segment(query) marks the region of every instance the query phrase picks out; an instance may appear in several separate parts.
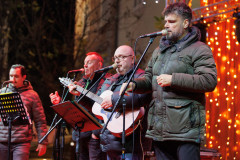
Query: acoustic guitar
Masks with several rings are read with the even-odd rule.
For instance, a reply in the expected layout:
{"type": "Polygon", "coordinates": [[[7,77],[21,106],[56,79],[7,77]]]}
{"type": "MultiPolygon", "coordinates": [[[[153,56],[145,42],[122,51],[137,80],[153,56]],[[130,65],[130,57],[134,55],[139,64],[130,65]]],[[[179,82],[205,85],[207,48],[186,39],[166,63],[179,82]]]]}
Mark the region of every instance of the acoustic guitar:
{"type": "MultiPolygon", "coordinates": [[[[92,111],[96,116],[98,118],[102,120],[106,123],[110,116],[111,112],[111,111],[103,109],[100,104],[102,103],[104,97],[108,95],[112,95],[113,93],[112,91],[108,90],[105,91],[99,96],[89,91],[78,85],[76,85],[76,90],[82,94],[86,94],[86,96],[95,102],[93,106],[92,107],[92,111]]],[[[126,136],[130,135],[138,126],[139,124],[139,120],[143,117],[145,110],[144,112],[144,107],[141,107],[133,110],[126,107],[125,118],[125,132],[126,136]],[[133,129],[133,125],[134,123],[134,127],[133,129]]],[[[120,110],[116,110],[113,114],[112,118],[111,119],[108,124],[107,128],[111,133],[117,137],[121,137],[121,135],[123,131],[123,114],[118,112],[120,110]]],[[[69,78],[59,78],[60,81],[63,85],[68,86],[69,84],[73,84],[75,85],[71,79],[69,78]]]]}

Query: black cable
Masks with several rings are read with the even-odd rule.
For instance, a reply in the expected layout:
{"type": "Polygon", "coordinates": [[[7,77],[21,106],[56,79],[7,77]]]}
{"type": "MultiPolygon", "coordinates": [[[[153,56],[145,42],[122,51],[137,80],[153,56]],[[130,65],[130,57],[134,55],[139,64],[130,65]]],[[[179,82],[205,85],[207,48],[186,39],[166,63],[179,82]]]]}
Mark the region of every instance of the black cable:
{"type": "MultiPolygon", "coordinates": [[[[132,90],[132,121],[133,119],[132,128],[133,129],[132,136],[133,141],[132,146],[132,155],[134,155],[135,145],[134,146],[135,142],[135,132],[134,134],[135,130],[134,127],[135,129],[134,116],[134,94],[132,90]]],[[[140,37],[138,37],[135,42],[134,49],[134,56],[135,58],[136,56],[136,46],[137,42],[140,37]]],[[[135,67],[135,60],[137,59],[134,58],[133,71],[135,67]]],[[[134,75],[132,78],[132,81],[134,81],[134,75]]]]}
{"type": "MultiPolygon", "coordinates": [[[[134,101],[133,97],[134,99],[134,94],[132,90],[132,112],[133,126],[132,124],[133,128],[132,126],[133,130],[132,136],[133,140],[133,141],[132,145],[133,143],[132,148],[132,156],[134,154],[135,146],[135,133],[134,126],[135,128],[134,119],[134,101]]],[[[140,37],[138,37],[135,42],[134,45],[134,56],[136,57],[136,48],[137,42],[140,37]]],[[[134,60],[133,68],[135,68],[135,62],[136,58],[135,57],[134,60]]],[[[134,81],[134,77],[133,75],[132,81],[134,81]]],[[[133,160],[133,157],[132,158],[133,160]]]]}

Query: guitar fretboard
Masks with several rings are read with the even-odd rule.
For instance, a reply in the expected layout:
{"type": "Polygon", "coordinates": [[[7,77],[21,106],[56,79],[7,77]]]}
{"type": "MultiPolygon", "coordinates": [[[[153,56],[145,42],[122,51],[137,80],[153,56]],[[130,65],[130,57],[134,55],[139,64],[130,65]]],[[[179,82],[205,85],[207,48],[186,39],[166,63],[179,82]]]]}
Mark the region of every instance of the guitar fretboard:
{"type": "MultiPolygon", "coordinates": [[[[87,97],[96,102],[99,104],[101,104],[103,100],[102,98],[88,90],[83,88],[83,87],[76,85],[76,90],[80,92],[82,94],[86,94],[87,97]]],[[[69,84],[73,84],[75,85],[72,81],[71,79],[67,78],[59,78],[60,81],[63,85],[68,86],[69,84]]]]}
{"type": "Polygon", "coordinates": [[[95,94],[91,92],[86,89],[82,88],[84,87],[78,86],[77,87],[77,91],[78,91],[83,94],[86,94],[86,96],[99,104],[101,104],[103,100],[102,98],[95,94]]]}

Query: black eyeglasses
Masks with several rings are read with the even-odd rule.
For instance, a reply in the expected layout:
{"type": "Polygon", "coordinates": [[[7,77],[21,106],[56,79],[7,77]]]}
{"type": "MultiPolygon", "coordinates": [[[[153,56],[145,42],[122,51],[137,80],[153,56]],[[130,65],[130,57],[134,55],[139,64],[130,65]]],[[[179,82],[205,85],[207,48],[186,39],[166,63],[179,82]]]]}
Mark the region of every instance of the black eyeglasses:
{"type": "Polygon", "coordinates": [[[119,60],[119,61],[123,60],[128,57],[133,56],[131,55],[127,55],[129,56],[124,56],[112,57],[112,61],[114,61],[119,60]]]}

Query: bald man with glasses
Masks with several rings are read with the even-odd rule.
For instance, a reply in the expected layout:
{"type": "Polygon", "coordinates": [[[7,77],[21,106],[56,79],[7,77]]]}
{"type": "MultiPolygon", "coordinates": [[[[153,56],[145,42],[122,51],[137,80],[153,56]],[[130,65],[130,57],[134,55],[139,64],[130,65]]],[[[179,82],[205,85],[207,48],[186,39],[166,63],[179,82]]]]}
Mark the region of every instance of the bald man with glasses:
{"type": "MultiPolygon", "coordinates": [[[[114,93],[103,98],[101,105],[102,109],[110,109],[114,106],[117,101],[119,97],[119,91],[122,84],[128,80],[133,71],[134,67],[135,58],[133,50],[130,46],[124,45],[117,48],[114,55],[113,60],[117,65],[117,70],[116,68],[117,73],[111,77],[107,78],[103,84],[99,93],[98,92],[99,96],[104,90],[110,90],[114,93]]],[[[107,156],[108,160],[120,160],[122,155],[121,150],[122,152],[122,144],[121,139],[114,136],[109,130],[105,130],[105,132],[100,136],[101,146],[102,151],[107,152],[107,156]]],[[[140,138],[142,130],[138,127],[134,133],[134,139],[132,134],[126,137],[126,141],[125,160],[138,160],[142,159],[143,153],[140,142],[140,138]]],[[[150,102],[151,98],[151,94],[133,94],[129,93],[129,96],[123,96],[126,100],[126,109],[130,109],[134,106],[134,109],[139,109],[144,106],[145,106],[150,102]]],[[[144,70],[138,69],[135,74],[133,78],[141,78],[144,74],[144,70]]],[[[121,102],[118,108],[122,107],[121,102]]]]}

